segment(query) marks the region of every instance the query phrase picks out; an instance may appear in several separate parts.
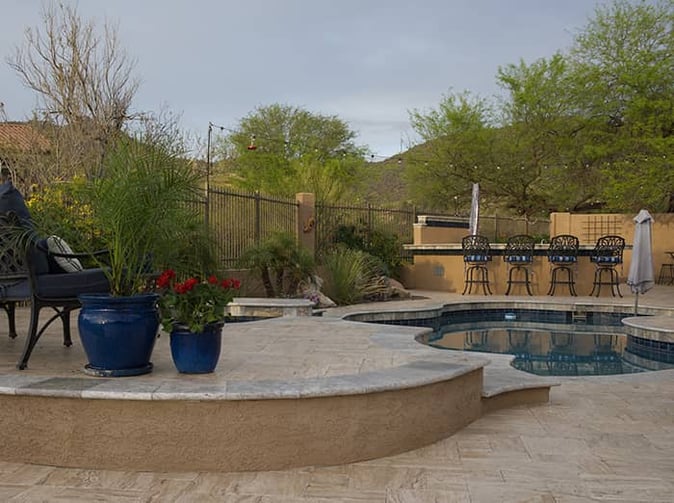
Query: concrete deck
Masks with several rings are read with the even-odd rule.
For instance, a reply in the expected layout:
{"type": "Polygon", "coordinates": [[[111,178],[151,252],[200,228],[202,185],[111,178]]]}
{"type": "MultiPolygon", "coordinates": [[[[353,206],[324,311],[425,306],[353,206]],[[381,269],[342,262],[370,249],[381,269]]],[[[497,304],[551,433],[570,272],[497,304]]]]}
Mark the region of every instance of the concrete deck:
{"type": "MultiPolygon", "coordinates": [[[[273,472],[229,473],[173,472],[165,473],[57,468],[0,461],[0,500],[7,501],[370,501],[670,501],[673,488],[671,450],[674,446],[674,370],[635,375],[586,378],[559,378],[563,385],[552,389],[550,404],[503,409],[486,415],[452,436],[424,448],[389,457],[326,468],[309,467],[273,472]]],[[[379,333],[409,334],[405,328],[348,323],[335,319],[347,310],[332,310],[324,320],[304,320],[286,325],[269,319],[246,336],[229,339],[215,378],[230,382],[268,380],[294,382],[380,372],[410,364],[409,358],[429,358],[424,349],[414,357],[394,348],[403,338],[388,345],[359,343],[358,332],[364,330],[369,341],[379,333]],[[228,343],[239,345],[237,358],[227,355],[228,343]],[[301,323],[322,328],[310,333],[301,323]],[[307,352],[307,339],[316,343],[307,352]]],[[[35,350],[27,370],[20,373],[13,368],[22,341],[1,340],[0,371],[4,379],[18,379],[13,386],[24,387],[27,379],[42,383],[55,377],[81,379],[83,358],[77,342],[71,349],[62,348],[55,333],[47,334],[35,350]]],[[[166,392],[179,393],[185,382],[204,384],[207,399],[207,378],[178,376],[167,358],[167,338],[160,338],[154,355],[155,371],[146,377],[146,388],[135,391],[157,397],[166,392]]],[[[659,286],[640,297],[640,313],[674,308],[674,287],[659,286]]],[[[468,298],[450,294],[430,294],[430,299],[382,304],[382,310],[426,309],[448,302],[465,302],[468,298]]],[[[505,359],[496,357],[485,371],[485,389],[488,394],[491,381],[499,389],[507,386],[508,376],[498,370],[510,370],[505,359]],[[504,380],[490,379],[490,372],[504,380]]],[[[577,302],[632,306],[633,298],[617,299],[579,297],[574,299],[536,298],[545,302],[577,302]]],[[[77,393],[120,392],[118,379],[73,391],[77,393]]],[[[505,298],[472,296],[470,300],[490,302],[505,298]]],[[[363,310],[361,305],[348,310],[363,310]]]]}

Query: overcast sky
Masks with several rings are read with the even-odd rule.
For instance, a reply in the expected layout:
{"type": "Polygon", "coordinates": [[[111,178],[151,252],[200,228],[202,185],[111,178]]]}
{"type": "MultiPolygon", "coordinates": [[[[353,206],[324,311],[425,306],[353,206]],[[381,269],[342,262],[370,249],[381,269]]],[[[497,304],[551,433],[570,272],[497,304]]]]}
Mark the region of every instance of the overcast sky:
{"type": "MultiPolygon", "coordinates": [[[[280,103],[304,108],[313,113],[339,116],[358,134],[357,142],[381,157],[392,155],[415,140],[409,121],[409,110],[436,107],[447,92],[468,90],[487,99],[499,93],[495,77],[499,66],[546,57],[569,48],[576,32],[584,26],[600,1],[588,0],[104,0],[60,1],[65,4],[77,3],[80,14],[101,26],[106,19],[117,23],[122,45],[137,62],[136,73],[142,82],[133,105],[134,111],[158,111],[165,107],[182,116],[182,128],[205,138],[209,121],[230,128],[259,106],[280,103]]],[[[24,40],[24,28],[41,26],[42,0],[0,0],[0,99],[9,120],[24,120],[36,106],[36,96],[24,87],[5,59],[24,40]]]]}

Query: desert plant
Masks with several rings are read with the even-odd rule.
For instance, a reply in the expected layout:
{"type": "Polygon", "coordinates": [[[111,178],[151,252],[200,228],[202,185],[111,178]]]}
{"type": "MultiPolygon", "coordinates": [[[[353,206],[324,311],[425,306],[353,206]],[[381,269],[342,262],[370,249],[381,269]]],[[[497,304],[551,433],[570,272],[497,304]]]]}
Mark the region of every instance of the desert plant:
{"type": "Polygon", "coordinates": [[[299,283],[311,277],[314,271],[314,260],[310,253],[299,245],[293,236],[287,233],[275,233],[258,245],[250,247],[243,252],[239,262],[242,267],[249,268],[257,273],[263,284],[267,296],[271,298],[276,297],[290,297],[296,295],[299,283]]]}
{"type": "Polygon", "coordinates": [[[322,264],[323,278],[322,292],[339,305],[346,305],[368,300],[380,298],[385,295],[388,285],[381,266],[381,262],[374,257],[362,251],[343,246],[339,246],[325,256],[322,264]]]}

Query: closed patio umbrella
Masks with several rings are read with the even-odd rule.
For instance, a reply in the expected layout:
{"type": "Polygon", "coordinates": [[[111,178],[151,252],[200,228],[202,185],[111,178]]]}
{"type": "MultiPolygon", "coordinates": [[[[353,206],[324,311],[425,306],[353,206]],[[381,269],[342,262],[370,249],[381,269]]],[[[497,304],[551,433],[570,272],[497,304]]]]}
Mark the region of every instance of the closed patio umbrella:
{"type": "Polygon", "coordinates": [[[630,265],[627,282],[635,296],[635,315],[637,315],[639,294],[643,294],[654,286],[654,273],[652,253],[652,235],[651,230],[653,219],[648,210],[642,209],[634,218],[635,224],[634,241],[630,265]]]}
{"type": "Polygon", "coordinates": [[[469,233],[473,235],[478,233],[479,207],[479,183],[473,183],[472,192],[471,208],[469,224],[469,233]]]}

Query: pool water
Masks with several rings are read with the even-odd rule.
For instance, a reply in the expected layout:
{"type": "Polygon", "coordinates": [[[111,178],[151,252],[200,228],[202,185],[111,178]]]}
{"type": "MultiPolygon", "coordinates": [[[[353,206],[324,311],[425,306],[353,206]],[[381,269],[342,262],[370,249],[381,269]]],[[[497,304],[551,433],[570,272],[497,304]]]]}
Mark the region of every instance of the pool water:
{"type": "Polygon", "coordinates": [[[609,311],[576,309],[572,310],[536,309],[509,307],[490,307],[449,310],[424,316],[424,312],[412,312],[354,313],[344,318],[355,321],[429,328],[431,332],[419,337],[419,342],[442,349],[508,354],[514,355],[513,366],[523,371],[538,375],[553,376],[571,376],[628,374],[674,368],[674,356],[668,343],[643,339],[625,334],[622,319],[633,314],[609,311]]]}
{"type": "Polygon", "coordinates": [[[515,356],[512,365],[519,370],[538,375],[555,376],[608,375],[643,372],[647,369],[629,363],[625,358],[626,336],[616,327],[565,325],[557,325],[553,328],[543,325],[532,324],[526,327],[498,327],[476,328],[452,331],[451,325],[428,339],[429,345],[439,348],[493,353],[510,354],[515,356]]]}

